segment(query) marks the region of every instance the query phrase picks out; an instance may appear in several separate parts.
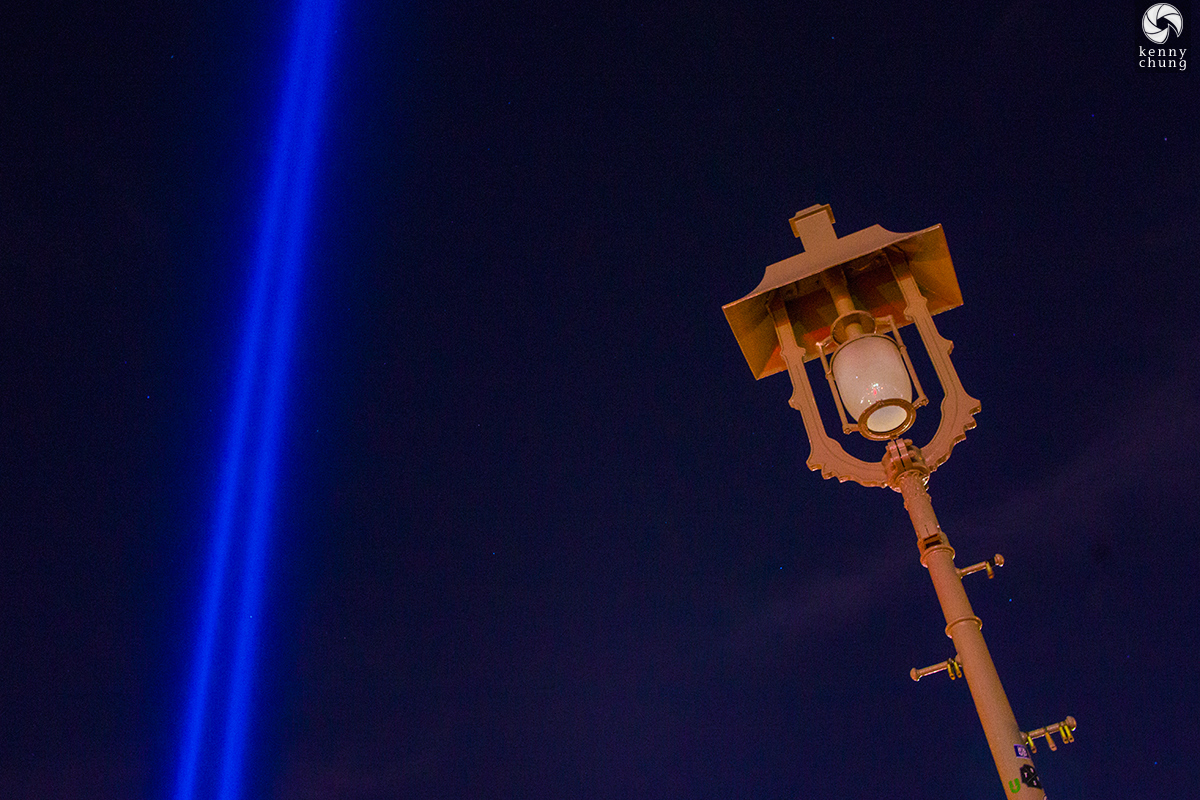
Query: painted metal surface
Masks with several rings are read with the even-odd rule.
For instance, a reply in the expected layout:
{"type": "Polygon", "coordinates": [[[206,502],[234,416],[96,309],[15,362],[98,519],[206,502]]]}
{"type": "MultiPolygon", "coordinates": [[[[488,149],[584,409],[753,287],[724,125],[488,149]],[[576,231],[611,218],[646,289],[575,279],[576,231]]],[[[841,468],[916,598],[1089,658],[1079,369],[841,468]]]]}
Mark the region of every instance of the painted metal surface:
{"type": "Polygon", "coordinates": [[[1007,793],[1036,800],[1045,796],[1030,754],[1036,750],[1033,740],[1042,735],[1053,749],[1052,731],[1071,742],[1074,718],[1024,734],[1019,728],[962,583],[962,576],[985,569],[990,577],[1003,558],[958,569],[954,563],[954,552],[934,513],[926,485],[929,476],[974,425],[980,402],[967,394],[949,358],[953,344],[938,333],[931,315],[963,302],[940,225],[914,234],[893,234],[877,226],[841,239],[832,230],[833,217],[828,205],[814,205],[792,218],[793,231],[804,240],[805,252],[769,267],[761,284],[751,294],[724,307],[726,316],[757,379],[786,368],[794,385],[789,404],[800,411],[812,449],[807,464],[823,476],[855,481],[865,486],[888,486],[902,494],[917,537],[921,563],[928,570],[946,621],[946,634],[955,642],[955,657],[909,673],[913,680],[942,671],[966,679],[1001,781],[1007,793]],[[915,447],[910,440],[890,438],[882,461],[872,463],[852,456],[827,435],[804,363],[843,339],[852,342],[874,330],[882,316],[915,322],[943,390],[939,428],[925,449],[915,447]],[[844,336],[837,334],[839,324],[847,328],[844,336]]]}
{"type": "Polygon", "coordinates": [[[832,267],[842,265],[851,291],[866,312],[875,317],[893,316],[901,327],[909,321],[903,313],[907,303],[892,274],[888,262],[907,264],[933,315],[961,305],[962,298],[944,234],[939,224],[915,233],[893,233],[878,225],[838,238],[833,230],[833,217],[828,205],[814,205],[792,218],[793,231],[803,240],[804,252],[768,266],[760,284],[747,295],[722,307],[756,380],[786,370],[769,309],[770,298],[781,293],[789,311],[805,361],[817,358],[816,343],[830,336],[831,326],[840,314],[820,279],[821,274],[832,267]]]}
{"type": "Polygon", "coordinates": [[[896,487],[901,491],[917,537],[921,563],[928,571],[946,621],[946,635],[953,640],[963,676],[966,680],[1001,781],[1010,793],[1015,785],[1023,798],[1041,798],[1045,796],[1032,761],[1028,756],[1020,757],[1018,748],[1025,742],[982,633],[982,622],[974,613],[954,562],[954,551],[939,524],[926,488],[928,473],[919,454],[907,442],[889,443],[885,464],[896,487]]]}

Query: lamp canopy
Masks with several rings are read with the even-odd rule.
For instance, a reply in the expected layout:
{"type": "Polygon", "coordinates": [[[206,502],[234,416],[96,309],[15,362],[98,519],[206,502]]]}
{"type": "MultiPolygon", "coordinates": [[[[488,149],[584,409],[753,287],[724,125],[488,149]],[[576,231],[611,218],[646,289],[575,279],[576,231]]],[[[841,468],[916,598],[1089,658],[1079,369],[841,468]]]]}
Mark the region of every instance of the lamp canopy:
{"type": "Polygon", "coordinates": [[[793,232],[802,242],[805,251],[767,267],[762,281],[750,294],[722,308],[756,380],[787,369],[768,304],[774,291],[780,290],[806,361],[818,357],[817,343],[830,336],[831,327],[839,313],[819,277],[826,269],[842,266],[851,294],[859,308],[875,317],[893,317],[899,327],[909,322],[904,312],[907,304],[890,266],[893,260],[906,263],[933,315],[958,306],[963,302],[943,230],[939,224],[914,233],[893,233],[878,225],[838,238],[833,229],[834,217],[828,204],[817,204],[797,213],[791,220],[793,232]]]}

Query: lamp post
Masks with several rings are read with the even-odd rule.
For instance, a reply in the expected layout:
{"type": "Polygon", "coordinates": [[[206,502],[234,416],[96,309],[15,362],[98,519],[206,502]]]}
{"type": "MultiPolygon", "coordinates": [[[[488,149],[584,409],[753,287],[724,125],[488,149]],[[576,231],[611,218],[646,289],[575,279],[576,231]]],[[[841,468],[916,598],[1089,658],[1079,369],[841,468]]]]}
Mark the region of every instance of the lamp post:
{"type": "Polygon", "coordinates": [[[1023,800],[1038,800],[1045,796],[1031,757],[1041,736],[1053,751],[1057,747],[1052,734],[1073,742],[1074,718],[1024,733],[1018,725],[962,584],[962,576],[985,570],[990,579],[1002,556],[961,569],[954,565],[954,552],[935,515],[926,487],[930,473],[942,464],[974,425],[980,402],[966,393],[949,358],[953,344],[938,334],[931,315],[962,305],[962,299],[942,228],[938,225],[915,233],[892,233],[877,225],[839,239],[829,205],[814,205],[791,218],[793,233],[802,240],[804,252],[767,267],[763,280],[754,291],[722,309],[756,378],[787,371],[794,387],[790,405],[800,411],[812,449],[806,464],[826,478],[855,481],[865,486],[887,486],[901,493],[916,532],[920,561],[929,573],[957,654],[943,662],[909,672],[913,680],[945,670],[951,678],[965,677],[1005,793],[1023,800]],[[902,438],[927,400],[899,332],[909,322],[914,323],[942,387],[941,420],[931,441],[921,448],[902,438]],[[804,363],[820,358],[844,432],[885,443],[881,461],[872,463],[853,457],[827,434],[804,363]]]}

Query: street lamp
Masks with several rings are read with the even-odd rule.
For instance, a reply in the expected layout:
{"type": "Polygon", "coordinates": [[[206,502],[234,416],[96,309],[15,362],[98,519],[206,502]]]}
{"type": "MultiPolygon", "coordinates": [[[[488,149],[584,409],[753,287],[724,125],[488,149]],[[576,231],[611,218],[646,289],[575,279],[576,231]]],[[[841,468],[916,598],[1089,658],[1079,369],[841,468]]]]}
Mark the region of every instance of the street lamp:
{"type": "Polygon", "coordinates": [[[802,241],[804,252],[768,266],[761,284],[748,295],[722,308],[756,379],[787,370],[794,388],[789,404],[800,411],[812,449],[806,464],[826,478],[855,481],[865,486],[888,486],[902,494],[916,532],[921,564],[929,571],[957,655],[943,662],[909,672],[913,680],[945,670],[952,679],[965,676],[1005,792],[1027,800],[1045,797],[1031,755],[1036,752],[1035,739],[1043,737],[1052,750],[1058,749],[1052,735],[1057,733],[1064,743],[1073,741],[1074,717],[1026,733],[1020,730],[963,587],[961,576],[984,570],[990,578],[1003,561],[1002,556],[961,569],[954,567],[954,551],[937,521],[926,486],[929,474],[944,462],[974,424],[981,404],[965,391],[950,360],[952,343],[938,334],[931,316],[963,303],[941,225],[913,233],[892,233],[877,225],[839,239],[829,205],[814,205],[791,218],[792,232],[802,241]],[[912,425],[917,409],[928,402],[899,332],[909,321],[915,324],[942,388],[941,420],[932,440],[920,449],[901,436],[912,425]],[[826,433],[804,363],[820,358],[844,432],[886,443],[882,460],[872,463],[852,456],[826,433]]]}

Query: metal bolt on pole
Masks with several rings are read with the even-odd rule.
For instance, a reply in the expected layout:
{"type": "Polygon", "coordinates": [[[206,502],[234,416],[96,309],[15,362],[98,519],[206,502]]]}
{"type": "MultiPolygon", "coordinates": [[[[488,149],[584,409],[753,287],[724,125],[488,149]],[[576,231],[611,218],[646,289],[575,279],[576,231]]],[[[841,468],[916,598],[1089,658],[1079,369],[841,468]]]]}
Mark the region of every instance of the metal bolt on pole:
{"type": "Polygon", "coordinates": [[[884,464],[892,486],[902,494],[917,536],[921,562],[928,570],[946,621],[946,633],[957,649],[957,658],[969,688],[1001,781],[1010,796],[1020,794],[1020,800],[1041,800],[1045,795],[1031,759],[1024,734],[1020,730],[981,632],[981,621],[973,612],[954,561],[954,551],[937,520],[926,486],[929,471],[919,450],[908,440],[889,441],[884,464]]]}

